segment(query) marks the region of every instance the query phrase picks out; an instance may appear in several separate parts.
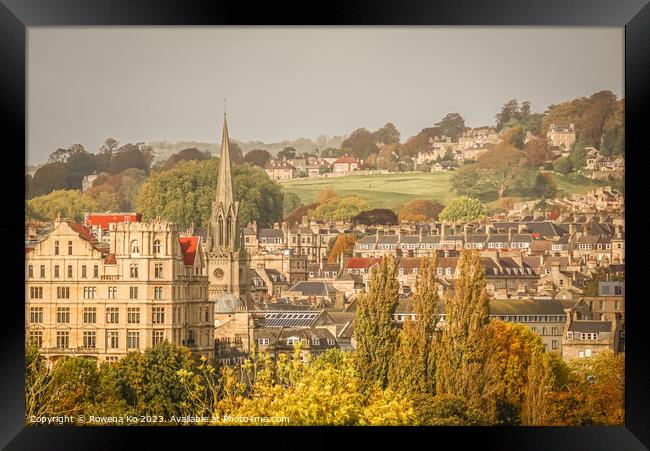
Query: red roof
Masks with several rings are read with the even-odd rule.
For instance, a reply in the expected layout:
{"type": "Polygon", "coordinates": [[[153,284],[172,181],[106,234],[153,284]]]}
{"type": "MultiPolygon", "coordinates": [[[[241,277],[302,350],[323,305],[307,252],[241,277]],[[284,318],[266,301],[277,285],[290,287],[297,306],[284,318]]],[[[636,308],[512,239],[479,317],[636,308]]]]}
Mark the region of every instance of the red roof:
{"type": "Polygon", "coordinates": [[[78,233],[81,238],[89,242],[92,246],[94,248],[101,251],[102,250],[99,246],[97,239],[92,235],[88,228],[83,225],[75,223],[68,224],[74,231],[78,233]]]}
{"type": "Polygon", "coordinates": [[[105,262],[103,263],[113,265],[111,264],[116,264],[116,257],[114,253],[111,253],[106,256],[105,261],[105,262]]]}
{"type": "Polygon", "coordinates": [[[358,163],[357,159],[352,157],[346,156],[342,156],[335,161],[334,164],[341,163],[354,163],[358,164],[358,163]]]}
{"type": "Polygon", "coordinates": [[[102,230],[108,230],[111,223],[130,222],[141,222],[141,214],[137,213],[118,213],[114,214],[110,213],[98,213],[94,214],[87,214],[84,220],[85,226],[94,227],[100,226],[102,230]]]}
{"type": "Polygon", "coordinates": [[[198,246],[199,236],[192,236],[190,237],[179,237],[179,241],[185,265],[193,265],[195,260],[196,253],[198,246]]]}
{"type": "Polygon", "coordinates": [[[346,266],[347,269],[367,269],[374,264],[378,264],[381,262],[381,258],[366,258],[354,257],[356,258],[351,258],[347,261],[346,266]]]}
{"type": "Polygon", "coordinates": [[[557,212],[548,212],[547,215],[547,219],[553,220],[558,218],[559,217],[559,213],[557,212]]]}

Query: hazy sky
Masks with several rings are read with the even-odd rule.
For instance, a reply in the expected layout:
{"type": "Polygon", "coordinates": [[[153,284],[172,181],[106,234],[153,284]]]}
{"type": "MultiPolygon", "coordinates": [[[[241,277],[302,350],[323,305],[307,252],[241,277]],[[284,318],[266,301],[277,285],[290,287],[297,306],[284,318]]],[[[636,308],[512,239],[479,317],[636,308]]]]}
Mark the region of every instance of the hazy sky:
{"type": "Polygon", "coordinates": [[[543,112],[548,105],[605,89],[624,97],[624,28],[487,27],[91,27],[28,28],[28,164],[42,164],[54,149],[80,143],[94,153],[108,136],[123,143],[155,140],[220,142],[224,97],[227,101],[230,138],[274,142],[301,137],[344,135],[362,126],[373,130],[391,120],[401,132],[403,140],[441,119],[448,112],[460,112],[469,126],[493,124],[496,111],[509,99],[531,100],[533,112],[543,112]]]}

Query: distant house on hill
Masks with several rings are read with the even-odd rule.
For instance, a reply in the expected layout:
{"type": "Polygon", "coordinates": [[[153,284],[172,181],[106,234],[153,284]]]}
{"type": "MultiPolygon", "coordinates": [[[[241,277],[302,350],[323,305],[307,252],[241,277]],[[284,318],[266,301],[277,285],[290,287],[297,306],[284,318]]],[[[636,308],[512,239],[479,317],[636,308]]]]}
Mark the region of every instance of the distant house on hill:
{"type": "Polygon", "coordinates": [[[359,169],[359,162],[355,157],[344,156],[337,159],[333,164],[333,173],[345,173],[355,171],[359,169]]]}
{"type": "Polygon", "coordinates": [[[275,161],[268,161],[265,167],[265,171],[272,180],[283,180],[290,179],[294,177],[296,172],[296,168],[284,160],[279,160],[275,161]]]}
{"type": "Polygon", "coordinates": [[[573,123],[571,123],[568,128],[566,127],[559,126],[555,124],[550,124],[549,128],[546,135],[548,139],[552,146],[557,146],[563,149],[570,149],[574,143],[576,139],[575,127],[573,123]]]}

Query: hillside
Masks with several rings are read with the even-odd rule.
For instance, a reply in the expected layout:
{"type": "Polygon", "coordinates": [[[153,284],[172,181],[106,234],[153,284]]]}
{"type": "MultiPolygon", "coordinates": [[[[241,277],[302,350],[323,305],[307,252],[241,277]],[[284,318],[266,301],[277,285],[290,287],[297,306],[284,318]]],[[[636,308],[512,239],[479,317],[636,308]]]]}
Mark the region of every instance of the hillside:
{"type": "MultiPolygon", "coordinates": [[[[363,197],[375,208],[395,208],[413,199],[424,198],[436,200],[446,205],[458,196],[452,189],[453,172],[438,172],[434,173],[414,172],[412,173],[402,173],[367,175],[354,175],[339,177],[317,179],[313,178],[295,179],[282,182],[283,190],[297,194],[304,204],[313,202],[317,197],[320,191],[328,186],[343,196],[356,195],[363,197]]],[[[558,187],[566,193],[587,192],[600,184],[591,180],[584,183],[577,183],[572,178],[553,174],[558,187]]],[[[496,202],[488,202],[489,205],[496,202]]]]}

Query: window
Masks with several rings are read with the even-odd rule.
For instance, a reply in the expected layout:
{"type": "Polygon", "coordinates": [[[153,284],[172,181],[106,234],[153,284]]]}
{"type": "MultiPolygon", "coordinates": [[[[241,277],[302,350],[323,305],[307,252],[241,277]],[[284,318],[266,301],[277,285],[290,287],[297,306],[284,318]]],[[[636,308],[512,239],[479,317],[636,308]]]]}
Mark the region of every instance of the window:
{"type": "Polygon", "coordinates": [[[59,255],[59,241],[55,241],[54,244],[54,253],[55,255],[59,255]]]}
{"type": "Polygon", "coordinates": [[[32,346],[35,346],[39,348],[42,347],[42,338],[43,334],[41,330],[31,330],[29,333],[29,341],[32,346]]]}
{"type": "Polygon", "coordinates": [[[163,287],[154,287],[154,299],[162,299],[163,287]]]}
{"type": "Polygon", "coordinates": [[[135,330],[128,330],[127,333],[127,348],[130,349],[138,349],[140,346],[140,338],[139,331],[135,330]]]}
{"type": "Polygon", "coordinates": [[[99,269],[98,265],[94,265],[93,270],[93,276],[94,278],[98,278],[99,276],[99,269]]]}
{"type": "Polygon", "coordinates": [[[72,278],[73,276],[73,269],[72,265],[68,265],[67,270],[67,276],[68,278],[72,278]]]}
{"type": "Polygon", "coordinates": [[[115,324],[119,323],[119,308],[115,307],[107,307],[106,310],[106,323],[111,324],[115,324]]]}
{"type": "Polygon", "coordinates": [[[41,265],[40,268],[40,276],[41,278],[45,278],[45,265],[41,265]]]}
{"type": "Polygon", "coordinates": [[[161,251],[161,244],[160,240],[155,240],[153,243],[153,250],[154,254],[159,254],[161,251]]]}
{"type": "Polygon", "coordinates": [[[600,306],[600,310],[604,310],[605,306],[605,304],[604,300],[601,300],[599,304],[600,306]]]}
{"type": "Polygon", "coordinates": [[[330,345],[335,345],[336,343],[335,339],[333,338],[328,338],[327,340],[327,344],[330,345]]]}
{"type": "Polygon", "coordinates": [[[161,343],[164,339],[164,330],[153,330],[152,333],[152,345],[155,345],[161,343]]]}
{"type": "Polygon", "coordinates": [[[28,276],[29,278],[33,278],[34,276],[33,265],[29,265],[28,268],[28,276]]]}
{"type": "Polygon", "coordinates": [[[111,299],[115,299],[117,296],[117,287],[108,287],[108,298],[111,299]]]}
{"type": "Polygon", "coordinates": [[[585,352],[584,356],[587,357],[591,357],[592,355],[592,350],[588,348],[589,349],[585,349],[585,352]]]}
{"type": "Polygon", "coordinates": [[[58,307],[57,310],[57,323],[69,323],[70,321],[70,308],[68,307],[58,307]]]}
{"type": "Polygon", "coordinates": [[[138,297],[138,287],[133,287],[133,286],[129,288],[130,295],[130,299],[137,299],[138,297]]]}
{"type": "Polygon", "coordinates": [[[43,321],[43,307],[31,307],[30,310],[30,323],[42,323],[43,321]]]}
{"type": "Polygon", "coordinates": [[[544,336],[546,336],[547,335],[547,331],[546,327],[542,327],[542,331],[541,335],[544,336]]]}
{"type": "Polygon", "coordinates": [[[39,299],[43,298],[43,288],[41,287],[30,287],[30,298],[35,299],[39,299]]]}
{"type": "Polygon", "coordinates": [[[552,349],[557,349],[558,347],[558,341],[556,340],[552,340],[552,349]]]}
{"type": "Polygon", "coordinates": [[[615,310],[618,311],[620,310],[620,300],[616,300],[615,303],[615,310]]]}
{"type": "Polygon", "coordinates": [[[288,345],[292,345],[296,344],[301,341],[300,340],[298,337],[291,337],[287,338],[287,343],[288,345]]]}
{"type": "Polygon", "coordinates": [[[312,344],[313,345],[320,345],[320,339],[318,338],[314,338],[311,340],[312,344]]]}
{"type": "Polygon", "coordinates": [[[209,307],[206,307],[205,310],[204,315],[205,313],[204,317],[204,321],[207,322],[209,321],[209,307]]]}
{"type": "Polygon", "coordinates": [[[106,333],[106,342],[107,348],[113,349],[117,349],[119,346],[119,332],[116,330],[107,330],[106,333]]]}
{"type": "Polygon", "coordinates": [[[138,276],[138,264],[133,263],[131,264],[130,265],[130,277],[133,278],[137,278],[138,276]]]}
{"type": "Polygon", "coordinates": [[[269,345],[270,341],[270,339],[266,338],[262,338],[258,339],[258,344],[261,345],[269,345]]]}
{"type": "Polygon", "coordinates": [[[87,278],[87,267],[86,265],[82,265],[81,272],[81,277],[83,278],[87,278]]]}
{"type": "Polygon", "coordinates": [[[139,243],[137,240],[133,240],[131,243],[131,253],[136,255],[139,254],[139,243]]]}
{"type": "Polygon", "coordinates": [[[60,349],[67,349],[69,346],[69,332],[67,331],[57,331],[56,334],[56,347],[60,349]]]}
{"type": "Polygon", "coordinates": [[[572,340],[573,338],[573,332],[567,332],[567,339],[572,340]]]}
{"type": "Polygon", "coordinates": [[[67,287],[57,287],[57,298],[60,299],[69,299],[70,295],[70,291],[69,287],[65,286],[67,287]]]}
{"type": "Polygon", "coordinates": [[[59,278],[60,277],[59,270],[59,265],[55,265],[54,268],[54,276],[55,278],[59,278]]]}
{"type": "Polygon", "coordinates": [[[72,255],[72,241],[68,241],[68,255],[72,255]]]}
{"type": "Polygon", "coordinates": [[[156,263],[154,267],[154,274],[155,278],[162,278],[163,276],[163,264],[161,263],[156,263]]]}
{"type": "Polygon", "coordinates": [[[84,307],[83,314],[83,320],[84,324],[92,324],[96,323],[96,308],[94,307],[84,307]]]}
{"type": "Polygon", "coordinates": [[[557,327],[552,327],[551,335],[555,335],[553,336],[557,335],[557,327]]]}
{"type": "Polygon", "coordinates": [[[130,324],[136,324],[140,323],[140,308],[136,307],[129,307],[127,310],[127,322],[130,324]]]}
{"type": "Polygon", "coordinates": [[[152,310],[152,323],[155,324],[164,324],[164,315],[165,311],[164,307],[154,307],[152,310]]]}
{"type": "Polygon", "coordinates": [[[83,334],[83,348],[90,349],[95,349],[96,345],[96,332],[94,331],[84,331],[83,334]]]}
{"type": "Polygon", "coordinates": [[[83,290],[83,298],[86,299],[95,299],[96,295],[96,287],[84,287],[83,290]]]}

